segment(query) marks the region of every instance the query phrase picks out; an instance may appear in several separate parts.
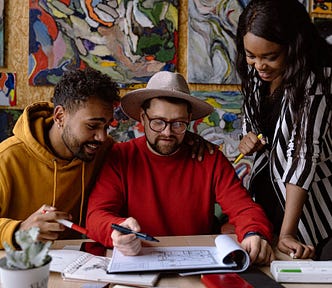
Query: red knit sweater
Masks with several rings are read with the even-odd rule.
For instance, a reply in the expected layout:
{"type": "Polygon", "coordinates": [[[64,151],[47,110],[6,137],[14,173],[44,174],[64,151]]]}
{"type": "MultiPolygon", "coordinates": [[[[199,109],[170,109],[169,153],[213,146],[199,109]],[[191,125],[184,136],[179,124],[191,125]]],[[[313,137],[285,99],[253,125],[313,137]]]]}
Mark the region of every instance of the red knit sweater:
{"type": "Polygon", "coordinates": [[[134,217],[140,225],[143,232],[156,236],[212,234],[215,201],[219,203],[223,212],[229,216],[230,222],[235,225],[238,240],[242,241],[244,234],[250,231],[255,231],[260,233],[270,240],[272,236],[270,225],[262,209],[254,203],[238,179],[232,166],[222,152],[217,151],[212,155],[206,154],[202,163],[191,158],[191,147],[184,146],[176,153],[170,156],[160,156],[152,153],[147,147],[145,136],[128,142],[115,144],[109,153],[99,178],[89,200],[87,219],[88,236],[110,248],[112,244],[110,235],[112,231],[110,223],[121,223],[126,217],[134,217]]]}

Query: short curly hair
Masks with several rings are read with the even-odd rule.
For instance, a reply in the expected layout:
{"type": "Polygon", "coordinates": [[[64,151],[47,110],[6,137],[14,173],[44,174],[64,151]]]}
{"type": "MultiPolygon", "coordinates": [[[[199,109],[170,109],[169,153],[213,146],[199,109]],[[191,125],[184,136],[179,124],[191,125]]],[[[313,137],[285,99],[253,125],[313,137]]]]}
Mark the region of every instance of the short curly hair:
{"type": "Polygon", "coordinates": [[[110,77],[89,67],[82,70],[74,70],[66,71],[60,81],[56,84],[52,100],[54,107],[61,105],[70,112],[74,112],[84,105],[91,98],[97,98],[110,105],[114,105],[120,100],[119,93],[119,89],[117,83],[113,81],[110,77]]]}

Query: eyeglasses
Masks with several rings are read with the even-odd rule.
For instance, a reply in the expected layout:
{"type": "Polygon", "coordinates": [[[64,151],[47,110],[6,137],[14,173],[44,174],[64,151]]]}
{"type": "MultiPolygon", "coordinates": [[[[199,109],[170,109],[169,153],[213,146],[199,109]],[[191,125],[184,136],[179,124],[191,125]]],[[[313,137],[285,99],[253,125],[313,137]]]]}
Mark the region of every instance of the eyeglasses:
{"type": "Polygon", "coordinates": [[[176,134],[184,134],[189,124],[188,122],[182,121],[166,121],[162,119],[158,118],[155,118],[151,119],[145,111],[145,114],[147,118],[149,121],[149,127],[155,132],[162,132],[166,128],[168,124],[170,124],[171,130],[176,134]]]}

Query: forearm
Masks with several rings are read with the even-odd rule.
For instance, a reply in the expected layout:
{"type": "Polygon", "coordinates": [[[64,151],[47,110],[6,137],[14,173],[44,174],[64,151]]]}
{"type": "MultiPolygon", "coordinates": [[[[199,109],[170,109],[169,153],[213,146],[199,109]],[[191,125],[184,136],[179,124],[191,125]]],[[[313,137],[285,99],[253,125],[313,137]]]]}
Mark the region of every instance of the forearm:
{"type": "Polygon", "coordinates": [[[307,191],[300,187],[292,184],[287,183],[286,186],[286,199],[284,216],[280,233],[280,236],[291,235],[295,236],[297,233],[299,220],[303,209],[304,203],[307,197],[307,191]]]}

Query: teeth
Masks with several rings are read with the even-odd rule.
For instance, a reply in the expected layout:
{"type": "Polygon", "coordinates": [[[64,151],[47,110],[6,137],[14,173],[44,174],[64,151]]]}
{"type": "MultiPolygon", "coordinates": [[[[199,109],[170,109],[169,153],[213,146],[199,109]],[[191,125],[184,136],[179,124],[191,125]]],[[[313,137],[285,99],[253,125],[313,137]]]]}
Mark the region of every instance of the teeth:
{"type": "Polygon", "coordinates": [[[97,149],[98,146],[95,144],[87,144],[88,147],[92,149],[97,149]]]}

